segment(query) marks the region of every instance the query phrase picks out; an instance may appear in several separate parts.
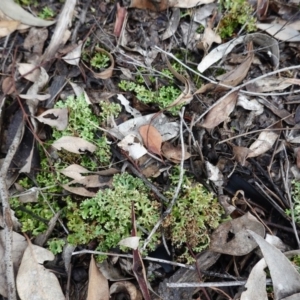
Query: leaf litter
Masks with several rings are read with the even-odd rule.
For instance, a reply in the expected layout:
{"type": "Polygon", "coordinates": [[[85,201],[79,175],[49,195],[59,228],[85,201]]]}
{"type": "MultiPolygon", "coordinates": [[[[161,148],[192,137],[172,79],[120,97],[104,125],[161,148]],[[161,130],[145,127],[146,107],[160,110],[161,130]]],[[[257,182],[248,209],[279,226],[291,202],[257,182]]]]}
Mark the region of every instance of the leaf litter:
{"type": "Polygon", "coordinates": [[[241,299],[267,299],[266,282],[273,281],[274,299],[296,299],[299,295],[299,276],[293,264],[270,243],[270,237],[278,240],[281,251],[298,248],[300,243],[297,233],[299,222],[299,131],[298,127],[299,67],[299,20],[295,4],[258,2],[253,27],[241,23],[228,38],[221,37],[222,19],[234,8],[214,1],[128,1],[128,6],[118,3],[116,16],[112,3],[102,2],[93,13],[93,0],[84,9],[73,0],[48,4],[57,16],[44,20],[34,16],[43,9],[39,3],[30,6],[30,11],[11,0],[5,0],[0,3],[0,42],[4,52],[15,54],[1,56],[2,69],[0,105],[1,170],[0,189],[3,206],[1,230],[1,277],[0,294],[9,299],[33,299],[74,298],[75,290],[80,291],[82,299],[106,299],[128,295],[133,299],[179,299],[183,293],[191,299],[196,290],[204,300],[218,298],[219,291],[204,286],[224,284],[231,287],[231,299],[237,295],[239,289],[227,279],[226,274],[248,289],[241,294],[241,299]],[[132,237],[125,233],[100,256],[95,257],[85,252],[71,260],[72,252],[78,249],[100,250],[122,227],[132,227],[132,237]],[[101,271],[95,259],[102,260],[105,253],[113,256],[104,261],[118,274],[119,282],[112,283],[114,277],[101,271]],[[151,263],[146,263],[141,243],[152,241],[148,259],[164,259],[156,264],[161,271],[153,271],[151,263]],[[188,288],[179,283],[197,283],[201,279],[195,269],[195,260],[206,277],[199,287],[188,288]],[[131,213],[119,229],[113,222],[131,206],[131,213]],[[63,262],[67,267],[62,274],[51,272],[56,269],[59,253],[63,253],[63,262]],[[117,191],[116,180],[120,176],[122,196],[113,196],[108,204],[103,200],[117,191]],[[131,188],[136,192],[125,208],[121,201],[131,188]],[[58,107],[57,103],[75,95],[71,107],[58,107]],[[145,217],[158,219],[148,229],[142,226],[145,217]],[[183,223],[199,204],[203,206],[188,223],[183,223]],[[36,245],[27,242],[18,232],[26,232],[36,245]],[[122,178],[125,173],[135,177],[135,183],[122,178]],[[194,235],[204,229],[203,239],[195,240],[194,235]],[[82,96],[87,106],[76,109],[82,96]],[[207,208],[203,197],[214,197],[207,208]],[[265,265],[257,253],[258,245],[264,257],[265,265]],[[117,256],[131,253],[132,257],[126,260],[117,256]],[[277,16],[277,21],[270,23],[268,16],[277,16]],[[266,278],[266,263],[270,272],[270,278],[266,278]],[[206,261],[214,273],[207,272],[206,261]],[[181,237],[181,243],[174,243],[177,237],[181,237]],[[80,120],[80,112],[88,116],[80,120]],[[248,262],[243,259],[248,255],[252,255],[248,262]],[[7,209],[9,202],[15,211],[7,209]],[[281,276],[283,267],[287,279],[281,276]],[[189,225],[178,229],[180,223],[189,225]],[[81,121],[81,127],[72,126],[81,121]],[[25,134],[18,135],[20,127],[25,134]],[[169,289],[169,280],[175,286],[169,289]],[[198,221],[204,217],[203,226],[198,221]],[[220,256],[221,264],[215,262],[220,256]],[[220,253],[228,255],[226,260],[220,253]],[[179,266],[176,270],[170,264],[179,266]],[[150,201],[146,206],[145,197],[150,201]]]}

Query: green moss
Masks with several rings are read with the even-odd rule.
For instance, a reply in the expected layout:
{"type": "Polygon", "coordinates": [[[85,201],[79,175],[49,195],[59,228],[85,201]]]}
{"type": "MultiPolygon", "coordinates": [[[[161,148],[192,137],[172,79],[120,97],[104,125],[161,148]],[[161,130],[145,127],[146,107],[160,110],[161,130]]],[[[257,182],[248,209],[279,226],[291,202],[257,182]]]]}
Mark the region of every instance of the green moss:
{"type": "Polygon", "coordinates": [[[221,5],[225,11],[219,25],[218,32],[220,34],[221,38],[225,38],[232,37],[235,32],[240,28],[245,25],[245,29],[248,33],[256,30],[256,19],[252,15],[254,11],[252,7],[247,0],[222,0],[221,5]]]}
{"type": "MultiPolygon", "coordinates": [[[[137,97],[140,101],[144,103],[149,104],[153,103],[158,105],[160,109],[164,109],[171,105],[178,97],[182,93],[179,89],[173,86],[163,86],[156,91],[149,90],[145,85],[135,83],[130,81],[122,80],[119,84],[120,88],[125,91],[131,91],[135,92],[137,97]]],[[[168,109],[166,109],[170,112],[176,115],[182,106],[183,105],[179,105],[168,109]]]]}
{"type": "MultiPolygon", "coordinates": [[[[170,226],[171,238],[172,242],[175,247],[180,248],[186,244],[196,253],[200,252],[208,247],[210,241],[209,237],[211,230],[216,228],[220,223],[222,214],[224,213],[216,198],[212,194],[207,191],[205,187],[188,176],[184,175],[181,191],[171,214],[164,224],[170,226]]],[[[179,169],[176,167],[171,176],[172,187],[166,194],[169,198],[173,195],[179,179],[179,169]]],[[[190,264],[193,260],[186,247],[185,252],[178,258],[187,260],[190,264]]]]}
{"type": "Polygon", "coordinates": [[[38,13],[38,17],[39,17],[43,19],[51,19],[55,17],[55,14],[53,10],[47,6],[46,7],[45,6],[39,14],[38,13]]]}
{"type": "MultiPolygon", "coordinates": [[[[295,221],[296,223],[300,224],[300,182],[295,180],[293,180],[292,183],[292,193],[293,205],[293,209],[295,221]]],[[[291,216],[291,211],[290,209],[286,209],[286,214],[290,216],[291,216]]]]}

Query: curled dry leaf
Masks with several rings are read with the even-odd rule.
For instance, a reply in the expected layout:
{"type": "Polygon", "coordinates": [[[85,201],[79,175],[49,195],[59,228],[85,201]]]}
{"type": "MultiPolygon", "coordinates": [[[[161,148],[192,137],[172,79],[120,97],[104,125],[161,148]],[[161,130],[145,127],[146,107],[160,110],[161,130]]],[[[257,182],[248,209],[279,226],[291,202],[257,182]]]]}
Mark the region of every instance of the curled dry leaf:
{"type": "Polygon", "coordinates": [[[65,298],[61,290],[61,288],[57,278],[53,273],[46,269],[42,264],[46,261],[50,261],[54,260],[54,255],[50,251],[38,246],[32,244],[28,241],[28,245],[24,253],[18,272],[16,281],[18,293],[19,297],[23,300],[41,299],[46,300],[64,300],[65,298]]]}
{"type": "Polygon", "coordinates": [[[161,135],[157,129],[154,126],[150,125],[144,125],[139,128],[139,132],[143,140],[143,142],[147,149],[151,152],[155,154],[160,155],[161,153],[162,139],[161,135]]]}
{"type": "Polygon", "coordinates": [[[228,95],[217,105],[210,110],[201,126],[205,128],[213,128],[215,127],[227,119],[232,111],[234,110],[236,104],[238,93],[239,92],[233,92],[228,95]]]}
{"type": "Polygon", "coordinates": [[[48,21],[35,17],[25,10],[19,5],[12,0],[1,0],[0,3],[0,9],[4,14],[12,19],[20,22],[27,25],[39,27],[44,27],[52,25],[56,22],[54,21],[48,21]]]}
{"type": "Polygon", "coordinates": [[[52,146],[58,150],[64,149],[70,152],[78,154],[83,154],[87,152],[88,151],[92,153],[96,150],[96,146],[89,142],[81,138],[77,137],[67,136],[63,136],[52,144],[52,146]]]}
{"type": "Polygon", "coordinates": [[[86,66],[92,73],[95,78],[100,79],[107,79],[111,77],[112,76],[115,64],[114,58],[113,57],[110,53],[103,49],[96,46],[94,51],[96,51],[102,53],[106,55],[110,58],[111,65],[105,70],[101,72],[98,73],[93,71],[92,69],[86,66]]]}
{"type": "Polygon", "coordinates": [[[272,148],[275,142],[278,137],[278,134],[274,132],[270,131],[262,131],[255,142],[249,147],[250,152],[247,157],[256,157],[266,152],[272,148]]]}
{"type": "MultiPolygon", "coordinates": [[[[165,142],[162,147],[162,155],[169,160],[175,163],[180,163],[182,159],[182,149],[181,145],[174,146],[170,143],[169,142],[165,142]]],[[[183,160],[189,159],[191,156],[191,155],[186,149],[186,145],[184,145],[184,153],[183,160]]]]}
{"type": "Polygon", "coordinates": [[[127,9],[125,7],[121,7],[118,1],[117,4],[117,11],[115,24],[114,29],[114,35],[117,37],[119,37],[122,29],[125,18],[127,14],[127,9]]]}
{"type": "Polygon", "coordinates": [[[109,292],[109,288],[108,281],[103,275],[98,268],[93,255],[92,254],[89,269],[89,276],[88,291],[87,300],[109,300],[110,297],[109,292]]]}
{"type": "Polygon", "coordinates": [[[68,125],[68,109],[66,108],[54,108],[46,111],[37,117],[35,118],[39,120],[39,121],[52,127],[56,127],[57,131],[62,131],[66,129],[68,125]]]}
{"type": "Polygon", "coordinates": [[[119,281],[121,282],[117,282],[111,285],[110,290],[110,295],[115,294],[121,293],[128,294],[130,298],[130,300],[141,300],[143,299],[141,293],[136,289],[135,285],[128,281],[119,281]]]}
{"type": "Polygon", "coordinates": [[[82,187],[72,187],[68,184],[72,184],[74,182],[71,182],[71,183],[63,185],[62,186],[64,189],[74,194],[86,197],[95,197],[96,195],[96,193],[88,191],[86,188],[82,187]]]}
{"type": "Polygon", "coordinates": [[[263,225],[253,216],[249,212],[243,216],[239,218],[222,223],[214,232],[211,237],[210,251],[236,256],[240,256],[245,255],[249,253],[257,247],[257,243],[253,240],[249,240],[249,234],[247,230],[248,228],[255,232],[259,235],[263,237],[265,234],[265,230],[263,225]]]}

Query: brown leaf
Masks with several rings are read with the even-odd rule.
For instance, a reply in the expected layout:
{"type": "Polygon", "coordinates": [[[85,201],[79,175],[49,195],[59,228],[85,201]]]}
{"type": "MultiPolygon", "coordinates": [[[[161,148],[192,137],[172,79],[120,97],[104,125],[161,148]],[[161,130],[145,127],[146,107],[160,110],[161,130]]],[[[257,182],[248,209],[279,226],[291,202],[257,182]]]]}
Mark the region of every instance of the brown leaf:
{"type": "Polygon", "coordinates": [[[225,73],[217,78],[219,81],[220,79],[222,84],[230,86],[236,86],[243,81],[243,80],[246,76],[252,63],[254,56],[253,46],[251,41],[251,43],[249,43],[248,51],[249,55],[245,59],[239,66],[229,72],[225,73]]]}
{"type": "Polygon", "coordinates": [[[5,94],[9,95],[13,93],[15,89],[13,83],[13,78],[11,77],[7,77],[3,80],[2,85],[2,90],[4,93],[5,94]]]}
{"type": "Polygon", "coordinates": [[[103,275],[100,271],[96,264],[96,263],[94,258],[92,254],[89,269],[89,278],[88,291],[87,300],[109,300],[110,297],[109,292],[109,288],[108,281],[103,275]]]}
{"type": "Polygon", "coordinates": [[[114,29],[114,35],[117,37],[119,37],[121,32],[124,21],[127,13],[127,9],[125,7],[121,7],[119,3],[117,3],[117,11],[115,24],[114,29]]]}
{"type": "Polygon", "coordinates": [[[205,128],[213,128],[220,124],[221,123],[226,120],[235,107],[237,99],[238,93],[238,91],[231,93],[219,103],[214,107],[210,110],[201,126],[205,128]]]}
{"type": "Polygon", "coordinates": [[[162,139],[161,135],[157,129],[154,126],[150,125],[144,125],[139,128],[139,132],[143,140],[143,142],[146,148],[152,153],[160,155],[161,153],[162,139]]]}
{"type": "MultiPolygon", "coordinates": [[[[166,158],[175,163],[180,163],[182,158],[182,152],[181,145],[174,146],[170,143],[169,142],[165,142],[162,147],[162,155],[166,158]]],[[[184,155],[183,159],[185,160],[191,157],[191,155],[190,153],[186,151],[186,145],[184,145],[184,155]]]]}
{"type": "Polygon", "coordinates": [[[20,23],[19,21],[7,20],[1,20],[0,23],[0,38],[8,35],[15,31],[20,23]]]}
{"type": "Polygon", "coordinates": [[[249,149],[245,147],[237,146],[233,145],[233,151],[234,157],[238,163],[239,163],[243,166],[245,165],[246,159],[250,151],[249,149]]]}

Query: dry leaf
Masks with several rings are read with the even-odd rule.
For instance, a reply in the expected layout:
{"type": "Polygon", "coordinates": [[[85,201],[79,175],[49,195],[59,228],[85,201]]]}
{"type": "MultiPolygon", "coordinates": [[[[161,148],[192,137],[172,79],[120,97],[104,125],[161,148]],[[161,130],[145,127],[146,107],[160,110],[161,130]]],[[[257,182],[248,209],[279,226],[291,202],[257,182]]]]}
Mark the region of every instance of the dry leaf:
{"type": "Polygon", "coordinates": [[[241,164],[241,166],[245,166],[246,158],[247,158],[250,151],[251,150],[245,147],[237,146],[233,145],[233,150],[234,158],[237,162],[241,164]]]}
{"type": "Polygon", "coordinates": [[[245,255],[249,253],[258,246],[253,240],[249,240],[249,234],[247,231],[248,228],[254,231],[261,236],[265,236],[265,229],[263,225],[252,215],[249,212],[241,217],[222,223],[213,233],[211,237],[210,251],[236,256],[240,256],[245,255]],[[231,234],[232,238],[228,239],[231,234]]]}
{"type": "Polygon", "coordinates": [[[272,148],[274,144],[278,137],[278,134],[274,132],[270,131],[262,131],[255,142],[249,147],[250,152],[247,157],[247,158],[252,157],[256,157],[266,152],[272,148]]]}
{"type": "Polygon", "coordinates": [[[140,112],[136,109],[130,106],[130,102],[121,94],[118,94],[117,97],[118,99],[124,107],[127,112],[131,114],[134,118],[142,116],[140,112]]]}
{"type": "Polygon", "coordinates": [[[39,120],[39,121],[52,127],[56,127],[57,131],[62,131],[66,129],[68,125],[68,109],[66,108],[54,108],[46,111],[37,117],[35,118],[39,120]]]}
{"type": "Polygon", "coordinates": [[[207,128],[213,128],[215,127],[227,119],[232,111],[234,110],[236,104],[238,93],[239,92],[233,92],[228,95],[217,105],[210,110],[207,115],[204,121],[201,125],[202,127],[207,128]]]}
{"type": "Polygon", "coordinates": [[[71,182],[71,183],[63,185],[62,186],[64,189],[74,194],[86,197],[95,197],[97,193],[91,192],[86,189],[83,187],[72,187],[68,185],[74,182],[71,182]]]}
{"type": "Polygon", "coordinates": [[[65,62],[71,65],[73,65],[78,66],[80,61],[82,48],[82,42],[79,42],[78,45],[74,49],[64,56],[62,58],[65,62]]]}
{"type": "Polygon", "coordinates": [[[3,80],[2,85],[2,90],[5,95],[9,95],[13,93],[15,89],[13,83],[13,78],[11,77],[7,77],[3,80]]]}
{"type": "Polygon", "coordinates": [[[17,66],[19,72],[23,77],[32,82],[36,82],[39,77],[41,72],[40,68],[35,66],[35,65],[27,63],[18,63],[17,66]]]}
{"type": "Polygon", "coordinates": [[[24,253],[17,276],[16,282],[18,294],[21,300],[30,300],[35,299],[48,300],[66,300],[61,290],[61,288],[57,278],[51,271],[44,268],[43,263],[46,261],[51,261],[55,259],[54,255],[50,251],[38,246],[32,244],[28,241],[28,245],[24,253]]]}
{"type": "Polygon", "coordinates": [[[117,3],[117,11],[115,24],[114,28],[114,32],[113,32],[116,37],[119,37],[123,26],[123,24],[127,14],[127,9],[125,7],[121,7],[118,1],[117,3]]]}
{"type": "Polygon", "coordinates": [[[300,33],[296,30],[286,24],[285,25],[277,24],[258,23],[257,25],[256,23],[257,28],[258,28],[265,31],[275,38],[282,41],[293,42],[300,42],[300,33]]]}
{"type": "Polygon", "coordinates": [[[128,237],[121,240],[118,244],[118,245],[128,247],[135,250],[138,248],[139,244],[140,237],[136,236],[130,236],[132,237],[128,237]]]}
{"type": "Polygon", "coordinates": [[[108,281],[103,275],[100,271],[97,266],[93,255],[92,254],[89,269],[89,276],[88,291],[87,300],[109,300],[110,297],[109,292],[109,288],[108,281]]]}
{"type": "Polygon", "coordinates": [[[8,35],[15,31],[18,27],[20,23],[19,21],[9,20],[1,20],[0,23],[0,38],[8,35]]]}
{"type": "Polygon", "coordinates": [[[73,164],[60,171],[62,174],[70,178],[77,180],[82,178],[85,177],[80,174],[84,173],[90,173],[90,171],[81,166],[76,164],[73,164]]]}
{"type": "Polygon", "coordinates": [[[210,49],[212,44],[215,43],[220,44],[222,41],[221,37],[211,28],[207,26],[204,31],[203,36],[203,37],[200,42],[197,43],[197,48],[204,51],[204,52],[206,55],[209,49],[210,49]]]}
{"type": "Polygon", "coordinates": [[[118,143],[118,146],[125,151],[127,151],[130,157],[131,157],[135,160],[140,158],[148,152],[145,147],[135,140],[138,140],[137,137],[132,134],[130,134],[128,135],[118,143]]]}
{"type": "Polygon", "coordinates": [[[146,148],[151,152],[155,154],[160,155],[161,153],[162,139],[161,135],[157,129],[154,126],[150,125],[144,125],[139,128],[139,132],[143,140],[143,142],[146,148]]]}
{"type": "Polygon", "coordinates": [[[64,149],[70,152],[79,154],[83,154],[87,152],[88,151],[92,153],[97,149],[97,147],[91,143],[83,139],[78,137],[64,136],[63,136],[52,144],[52,146],[58,150],[64,149]]]}
{"type": "Polygon", "coordinates": [[[230,86],[236,86],[243,81],[246,76],[247,75],[252,63],[254,57],[253,46],[251,42],[248,48],[248,55],[242,63],[237,67],[229,72],[226,73],[218,77],[217,79],[221,81],[222,84],[230,86]]]}
{"type": "Polygon", "coordinates": [[[172,15],[170,19],[169,18],[168,26],[165,31],[161,36],[160,39],[163,40],[167,39],[174,35],[178,28],[178,27],[180,20],[180,9],[178,8],[172,8],[172,15]]]}
{"type": "Polygon", "coordinates": [[[1,0],[0,3],[0,10],[6,15],[14,20],[19,21],[24,24],[32,26],[41,27],[49,26],[54,24],[56,22],[54,21],[48,21],[35,17],[25,10],[19,5],[12,0],[1,0]]]}
{"type": "MultiPolygon", "coordinates": [[[[175,163],[180,163],[182,158],[182,149],[181,145],[173,146],[174,145],[168,142],[165,142],[162,147],[161,152],[162,150],[162,155],[169,160],[175,163]]],[[[189,159],[191,156],[191,155],[186,149],[186,145],[184,145],[184,155],[183,160],[189,159]]]]}

